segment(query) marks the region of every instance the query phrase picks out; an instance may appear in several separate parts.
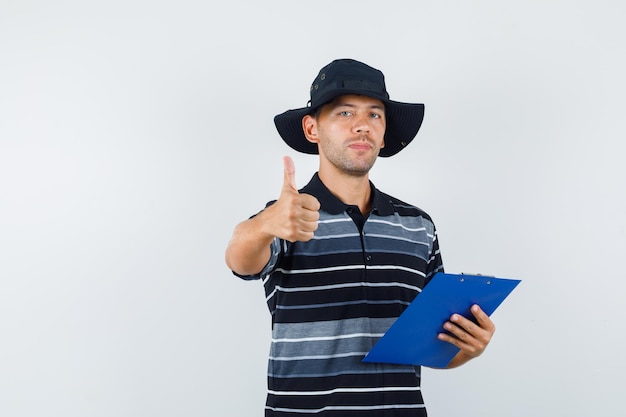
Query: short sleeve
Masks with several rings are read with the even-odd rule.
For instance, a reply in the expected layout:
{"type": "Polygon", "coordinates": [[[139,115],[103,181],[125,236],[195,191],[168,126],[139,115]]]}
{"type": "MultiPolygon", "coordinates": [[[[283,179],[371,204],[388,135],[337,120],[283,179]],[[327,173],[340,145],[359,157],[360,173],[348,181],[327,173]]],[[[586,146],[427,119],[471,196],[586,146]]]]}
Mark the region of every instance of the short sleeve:
{"type": "Polygon", "coordinates": [[[260,273],[255,275],[242,275],[235,273],[237,272],[232,271],[234,275],[245,280],[254,280],[263,279],[273,271],[277,265],[283,251],[283,241],[275,236],[270,246],[270,257],[267,263],[260,273]]]}
{"type": "Polygon", "coordinates": [[[439,241],[436,230],[433,225],[432,243],[431,248],[430,254],[427,265],[426,278],[426,282],[427,284],[435,274],[439,272],[444,272],[444,269],[441,255],[439,247],[439,241]]]}

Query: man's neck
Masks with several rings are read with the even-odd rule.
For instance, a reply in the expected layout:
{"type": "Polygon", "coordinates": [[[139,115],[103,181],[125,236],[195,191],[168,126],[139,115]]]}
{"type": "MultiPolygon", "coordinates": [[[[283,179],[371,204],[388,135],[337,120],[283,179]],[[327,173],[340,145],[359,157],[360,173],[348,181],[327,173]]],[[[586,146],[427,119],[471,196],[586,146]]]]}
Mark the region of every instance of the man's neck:
{"type": "Polygon", "coordinates": [[[358,206],[362,214],[367,215],[371,208],[371,189],[368,175],[360,176],[353,176],[345,174],[330,174],[320,169],[319,174],[320,179],[333,195],[345,204],[350,205],[358,206]]]}

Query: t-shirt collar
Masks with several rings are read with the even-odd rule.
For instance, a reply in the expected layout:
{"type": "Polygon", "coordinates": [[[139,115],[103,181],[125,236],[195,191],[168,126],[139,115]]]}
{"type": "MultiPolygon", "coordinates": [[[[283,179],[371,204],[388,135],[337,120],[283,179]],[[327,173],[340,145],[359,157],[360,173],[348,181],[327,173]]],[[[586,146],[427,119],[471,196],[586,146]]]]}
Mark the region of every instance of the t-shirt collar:
{"type": "MultiPolygon", "coordinates": [[[[331,214],[338,214],[346,211],[349,206],[333,195],[323,183],[319,177],[318,173],[315,173],[310,182],[299,191],[305,193],[315,196],[321,204],[321,210],[325,211],[331,214]]],[[[394,211],[392,204],[388,196],[378,190],[370,180],[370,186],[372,191],[373,199],[372,212],[376,212],[380,215],[391,215],[394,211]]]]}

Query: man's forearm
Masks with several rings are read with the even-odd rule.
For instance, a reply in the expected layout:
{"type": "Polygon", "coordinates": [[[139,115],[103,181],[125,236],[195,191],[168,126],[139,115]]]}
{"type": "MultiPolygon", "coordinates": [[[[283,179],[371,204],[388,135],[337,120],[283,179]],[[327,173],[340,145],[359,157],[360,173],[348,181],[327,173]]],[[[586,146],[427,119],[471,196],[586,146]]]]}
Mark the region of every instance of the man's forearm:
{"type": "Polygon", "coordinates": [[[260,219],[255,217],[239,224],[235,229],[232,237],[226,249],[225,258],[227,266],[233,271],[241,275],[254,275],[259,273],[268,262],[271,254],[270,250],[270,246],[274,236],[268,234],[263,232],[258,223],[260,219]]]}

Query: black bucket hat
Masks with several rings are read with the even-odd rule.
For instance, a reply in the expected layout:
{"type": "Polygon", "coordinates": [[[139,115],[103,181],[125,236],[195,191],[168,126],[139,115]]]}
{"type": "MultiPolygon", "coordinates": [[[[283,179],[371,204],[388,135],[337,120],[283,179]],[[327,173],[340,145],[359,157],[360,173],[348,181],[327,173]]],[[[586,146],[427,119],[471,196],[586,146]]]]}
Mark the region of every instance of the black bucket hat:
{"type": "Polygon", "coordinates": [[[352,59],[337,59],[321,69],[311,86],[310,97],[307,107],[290,110],[275,116],[274,123],[281,137],[289,146],[297,151],[308,154],[318,154],[317,144],[309,142],[305,137],[302,125],[302,118],[308,114],[312,114],[320,107],[343,95],[353,94],[362,95],[378,99],[384,103],[386,119],[385,145],[380,151],[379,156],[386,157],[394,155],[406,147],[413,139],[417,133],[422,123],[424,114],[424,105],[398,102],[390,100],[385,85],[384,76],[382,72],[363,63],[352,59]]]}

